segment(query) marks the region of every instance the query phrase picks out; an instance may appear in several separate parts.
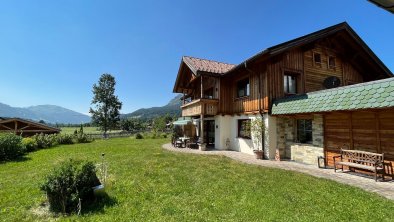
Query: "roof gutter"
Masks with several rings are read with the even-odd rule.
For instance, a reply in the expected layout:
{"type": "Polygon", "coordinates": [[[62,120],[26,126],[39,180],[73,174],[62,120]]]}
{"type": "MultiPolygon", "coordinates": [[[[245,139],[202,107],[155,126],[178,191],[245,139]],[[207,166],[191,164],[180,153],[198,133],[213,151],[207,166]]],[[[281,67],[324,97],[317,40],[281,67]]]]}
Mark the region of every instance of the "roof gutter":
{"type": "MultiPolygon", "coordinates": [[[[259,113],[262,119],[263,122],[264,120],[264,114],[262,110],[261,101],[261,82],[261,75],[258,75],[258,89],[259,87],[258,94],[258,101],[259,113]]],[[[265,146],[265,128],[264,131],[262,134],[262,139],[261,137],[262,143],[263,158],[264,160],[265,146]]],[[[248,72],[252,74],[256,74],[253,70],[249,69],[247,65],[247,64],[246,60],[244,63],[244,67],[248,72]]]]}

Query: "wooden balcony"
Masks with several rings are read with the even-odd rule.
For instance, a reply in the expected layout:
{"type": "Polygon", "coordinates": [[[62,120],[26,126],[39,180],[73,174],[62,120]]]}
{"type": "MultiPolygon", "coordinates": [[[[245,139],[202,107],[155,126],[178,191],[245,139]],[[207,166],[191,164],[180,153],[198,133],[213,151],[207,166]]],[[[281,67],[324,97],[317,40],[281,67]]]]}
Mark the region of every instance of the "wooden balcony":
{"type": "Polygon", "coordinates": [[[193,101],[182,106],[181,105],[182,112],[182,116],[198,116],[202,114],[207,115],[216,115],[218,110],[218,102],[220,102],[216,99],[198,99],[193,101]]]}

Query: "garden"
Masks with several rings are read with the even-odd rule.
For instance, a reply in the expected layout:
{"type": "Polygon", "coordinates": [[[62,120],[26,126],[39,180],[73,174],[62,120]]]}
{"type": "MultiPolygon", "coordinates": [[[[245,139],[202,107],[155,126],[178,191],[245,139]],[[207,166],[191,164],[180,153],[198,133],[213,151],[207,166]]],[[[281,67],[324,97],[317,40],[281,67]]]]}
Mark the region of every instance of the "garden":
{"type": "MultiPolygon", "coordinates": [[[[30,152],[21,158],[0,163],[0,219],[7,221],[68,220],[77,221],[203,221],[263,221],[267,220],[284,221],[323,221],[338,220],[361,221],[390,221],[394,216],[394,202],[351,186],[294,172],[248,165],[220,156],[204,156],[169,152],[162,149],[161,145],[170,141],[166,138],[140,138],[131,137],[105,140],[96,140],[90,143],[80,143],[68,145],[62,145],[30,152]],[[98,201],[91,203],[82,203],[79,213],[77,208],[66,214],[49,212],[46,194],[41,188],[55,168],[71,159],[79,161],[101,164],[104,155],[107,168],[105,186],[105,195],[98,201]],[[348,203],[343,205],[344,199],[348,203]]],[[[100,176],[100,169],[96,169],[98,176],[100,176]]]]}

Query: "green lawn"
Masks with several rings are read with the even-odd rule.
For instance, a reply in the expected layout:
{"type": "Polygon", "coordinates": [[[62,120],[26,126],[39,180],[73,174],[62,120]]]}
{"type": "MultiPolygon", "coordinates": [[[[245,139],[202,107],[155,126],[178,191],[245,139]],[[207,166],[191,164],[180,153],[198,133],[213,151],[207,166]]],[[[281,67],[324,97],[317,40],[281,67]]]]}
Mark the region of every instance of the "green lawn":
{"type": "Polygon", "coordinates": [[[100,161],[100,154],[104,152],[109,165],[109,184],[107,192],[111,199],[105,204],[94,209],[85,210],[82,216],[60,217],[59,220],[103,221],[272,221],[394,221],[394,202],[356,188],[298,173],[243,164],[221,156],[204,156],[169,152],[162,149],[161,145],[168,141],[163,139],[151,139],[137,140],[129,138],[99,140],[89,144],[67,145],[35,152],[27,155],[25,160],[0,164],[0,220],[13,221],[54,220],[47,213],[39,214],[39,207],[46,197],[38,188],[44,176],[57,163],[68,158],[83,158],[98,162],[100,161]]]}
{"type": "MultiPolygon", "coordinates": [[[[96,127],[83,127],[84,133],[93,134],[99,134],[103,132],[96,127]]],[[[61,133],[64,134],[73,134],[75,130],[79,130],[81,128],[77,127],[61,127],[61,133]]],[[[107,133],[112,133],[119,132],[122,130],[112,130],[107,133]]]]}

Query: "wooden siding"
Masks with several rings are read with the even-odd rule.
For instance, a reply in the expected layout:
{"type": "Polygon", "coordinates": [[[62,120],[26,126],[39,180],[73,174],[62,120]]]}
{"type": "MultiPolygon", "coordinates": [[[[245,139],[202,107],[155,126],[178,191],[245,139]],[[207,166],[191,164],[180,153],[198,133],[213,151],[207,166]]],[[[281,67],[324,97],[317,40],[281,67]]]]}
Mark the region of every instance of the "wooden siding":
{"type": "Polygon", "coordinates": [[[305,77],[306,81],[305,86],[305,92],[310,92],[325,89],[323,82],[327,77],[334,76],[339,78],[342,86],[344,85],[343,76],[343,63],[339,57],[334,51],[329,49],[322,46],[315,46],[313,49],[309,50],[304,53],[304,61],[305,77]],[[335,59],[335,68],[330,68],[328,64],[328,57],[332,55],[335,59]],[[319,53],[321,56],[321,63],[315,63],[313,57],[314,53],[319,53]]]}
{"type": "Polygon", "coordinates": [[[269,98],[272,99],[280,98],[284,96],[284,85],[283,81],[284,77],[284,72],[289,72],[298,74],[297,79],[297,93],[303,93],[304,89],[303,63],[303,53],[300,49],[296,49],[275,58],[271,60],[267,66],[267,70],[268,94],[269,98]]]}
{"type": "MultiPolygon", "coordinates": [[[[250,113],[258,113],[259,109],[259,75],[262,76],[264,75],[257,69],[251,74],[243,73],[230,78],[224,78],[221,80],[220,95],[221,95],[219,105],[219,113],[224,114],[250,113]],[[249,78],[249,85],[250,95],[246,97],[237,98],[237,82],[246,78],[249,78]]],[[[262,77],[260,80],[263,82],[262,77]]],[[[264,97],[263,93],[261,96],[264,97]]],[[[261,82],[261,87],[263,84],[261,82]]],[[[268,110],[268,107],[265,108],[268,110]]]]}
{"type": "MultiPolygon", "coordinates": [[[[324,128],[325,142],[325,154],[327,158],[327,162],[329,166],[333,166],[333,156],[338,155],[341,147],[348,147],[349,149],[369,151],[369,152],[384,153],[388,165],[394,165],[394,109],[385,109],[387,110],[369,111],[339,112],[327,114],[325,116],[325,124],[324,128]]],[[[386,167],[386,171],[388,174],[392,174],[392,167],[386,167]]]]}

